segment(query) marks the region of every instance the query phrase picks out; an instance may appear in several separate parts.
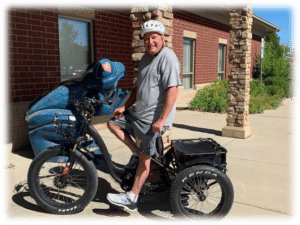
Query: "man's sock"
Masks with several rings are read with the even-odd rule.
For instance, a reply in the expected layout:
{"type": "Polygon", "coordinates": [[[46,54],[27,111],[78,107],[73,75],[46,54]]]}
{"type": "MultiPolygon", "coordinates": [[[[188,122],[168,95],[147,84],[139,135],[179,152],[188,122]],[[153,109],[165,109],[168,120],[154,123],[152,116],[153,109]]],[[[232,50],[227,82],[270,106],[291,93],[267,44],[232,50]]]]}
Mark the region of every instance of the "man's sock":
{"type": "Polygon", "coordinates": [[[138,153],[136,152],[134,152],[133,155],[138,157],[138,153]]]}
{"type": "Polygon", "coordinates": [[[138,199],[138,196],[140,195],[136,195],[130,191],[126,193],[128,194],[127,195],[130,200],[134,203],[136,203],[138,199]]]}

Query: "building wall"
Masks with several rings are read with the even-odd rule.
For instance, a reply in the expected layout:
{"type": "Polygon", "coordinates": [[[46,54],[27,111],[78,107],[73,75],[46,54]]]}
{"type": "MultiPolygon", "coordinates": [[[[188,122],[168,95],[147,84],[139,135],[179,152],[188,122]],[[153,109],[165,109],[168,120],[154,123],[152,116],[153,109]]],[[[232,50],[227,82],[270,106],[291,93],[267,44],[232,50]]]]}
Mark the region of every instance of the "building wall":
{"type": "Polygon", "coordinates": [[[252,36],[251,49],[251,60],[252,58],[251,63],[251,77],[252,79],[253,71],[253,67],[255,60],[255,59],[259,59],[256,57],[258,57],[258,53],[262,52],[261,51],[261,37],[257,36],[258,35],[254,35],[252,36]]]}
{"type": "Polygon", "coordinates": [[[174,51],[178,57],[181,64],[181,77],[182,79],[183,57],[183,34],[184,30],[191,31],[196,33],[195,50],[195,69],[194,73],[195,77],[194,84],[200,84],[209,83],[213,81],[211,80],[217,79],[218,69],[218,54],[219,38],[225,39],[227,40],[226,59],[225,65],[226,71],[227,76],[229,72],[229,61],[227,56],[229,48],[230,27],[196,15],[178,10],[174,10],[174,22],[173,20],[174,32],[173,41],[174,51]]]}
{"type": "MultiPolygon", "coordinates": [[[[11,9],[9,13],[9,58],[9,70],[10,74],[9,78],[10,86],[10,102],[18,102],[31,101],[49,88],[53,87],[60,82],[59,38],[58,27],[58,13],[55,9],[41,10],[11,9]]],[[[122,12],[114,11],[108,12],[96,11],[94,23],[94,57],[96,61],[105,58],[123,63],[126,69],[125,77],[120,82],[120,87],[127,88],[132,85],[133,73],[133,63],[131,57],[132,49],[131,45],[132,37],[132,28],[129,10],[122,12]]]]}
{"type": "MultiPolygon", "coordinates": [[[[186,90],[181,86],[179,89],[179,94],[176,103],[178,107],[187,107],[189,103],[194,97],[198,90],[203,88],[205,85],[209,85],[217,78],[218,72],[218,48],[220,40],[227,42],[225,61],[225,79],[228,79],[229,70],[230,66],[228,56],[230,44],[230,27],[194,14],[174,9],[174,16],[173,25],[174,29],[173,42],[174,50],[180,62],[181,67],[181,71],[180,75],[182,80],[183,72],[183,47],[184,31],[189,31],[195,33],[196,37],[195,44],[194,78],[194,85],[193,89],[186,90]]],[[[253,70],[254,58],[257,52],[260,52],[261,44],[261,38],[254,34],[251,44],[251,56],[252,60],[251,73],[251,79],[253,70]]]]}
{"type": "Polygon", "coordinates": [[[133,49],[131,45],[133,32],[132,23],[130,19],[130,9],[126,10],[121,11],[96,11],[95,15],[94,28],[94,49],[95,61],[100,60],[104,58],[108,58],[112,61],[117,61],[123,63],[125,67],[125,75],[118,83],[118,88],[126,89],[131,90],[133,86],[133,64],[132,57],[133,49]]]}

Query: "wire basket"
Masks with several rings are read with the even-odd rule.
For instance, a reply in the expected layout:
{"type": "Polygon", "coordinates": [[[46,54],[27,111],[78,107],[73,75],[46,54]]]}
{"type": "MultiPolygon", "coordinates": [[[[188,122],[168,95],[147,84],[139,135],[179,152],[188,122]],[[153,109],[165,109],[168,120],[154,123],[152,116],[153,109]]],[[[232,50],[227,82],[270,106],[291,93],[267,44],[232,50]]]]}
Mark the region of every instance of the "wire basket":
{"type": "Polygon", "coordinates": [[[77,123],[76,117],[73,115],[59,115],[55,114],[54,116],[53,125],[56,132],[56,133],[61,135],[65,138],[70,138],[74,135],[75,135],[77,131],[76,127],[77,123]]]}

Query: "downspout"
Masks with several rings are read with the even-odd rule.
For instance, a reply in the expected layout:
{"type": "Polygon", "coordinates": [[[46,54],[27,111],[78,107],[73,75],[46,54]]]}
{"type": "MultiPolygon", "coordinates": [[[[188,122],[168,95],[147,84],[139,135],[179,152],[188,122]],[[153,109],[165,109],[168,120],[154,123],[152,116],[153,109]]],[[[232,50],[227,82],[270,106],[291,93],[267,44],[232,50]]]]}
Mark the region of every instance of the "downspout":
{"type": "Polygon", "coordinates": [[[264,38],[261,38],[261,66],[260,79],[261,85],[262,83],[262,65],[263,67],[262,60],[264,52],[264,38]]]}

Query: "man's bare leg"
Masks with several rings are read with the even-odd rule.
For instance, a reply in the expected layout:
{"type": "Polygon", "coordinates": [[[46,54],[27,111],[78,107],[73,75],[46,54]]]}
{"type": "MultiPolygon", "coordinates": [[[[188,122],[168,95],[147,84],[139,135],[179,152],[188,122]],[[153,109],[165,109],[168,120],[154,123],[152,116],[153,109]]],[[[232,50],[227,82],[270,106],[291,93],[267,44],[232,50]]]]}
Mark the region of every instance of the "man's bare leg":
{"type": "Polygon", "coordinates": [[[107,125],[110,131],[120,140],[127,146],[128,146],[133,153],[137,151],[137,147],[136,145],[127,131],[119,126],[116,125],[109,122],[107,122],[107,125]]]}
{"type": "Polygon", "coordinates": [[[132,187],[131,192],[136,195],[139,195],[140,192],[144,183],[146,180],[149,174],[150,170],[151,157],[152,156],[141,153],[138,153],[139,159],[139,161],[135,177],[134,183],[132,187]]]}

